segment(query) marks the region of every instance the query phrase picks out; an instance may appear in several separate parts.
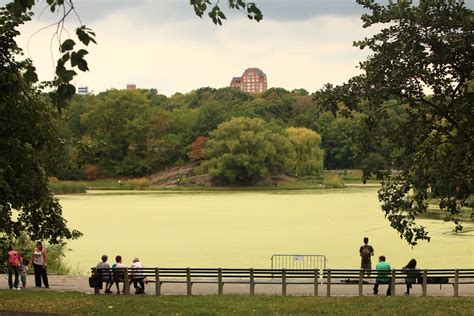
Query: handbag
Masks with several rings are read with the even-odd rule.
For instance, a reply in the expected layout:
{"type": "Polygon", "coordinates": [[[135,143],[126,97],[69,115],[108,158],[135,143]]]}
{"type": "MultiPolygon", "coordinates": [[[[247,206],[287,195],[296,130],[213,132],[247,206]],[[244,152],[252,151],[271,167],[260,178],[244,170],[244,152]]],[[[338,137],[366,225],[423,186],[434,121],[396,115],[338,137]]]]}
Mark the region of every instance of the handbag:
{"type": "Polygon", "coordinates": [[[102,283],[99,275],[97,274],[95,274],[89,277],[89,286],[92,288],[97,288],[102,289],[102,283]]]}

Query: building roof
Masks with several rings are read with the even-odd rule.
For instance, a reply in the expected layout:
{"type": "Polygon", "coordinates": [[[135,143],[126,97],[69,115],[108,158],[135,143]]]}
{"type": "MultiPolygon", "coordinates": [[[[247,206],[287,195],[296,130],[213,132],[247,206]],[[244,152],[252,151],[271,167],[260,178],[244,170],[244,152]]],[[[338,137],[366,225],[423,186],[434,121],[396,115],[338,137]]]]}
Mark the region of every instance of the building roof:
{"type": "Polygon", "coordinates": [[[244,73],[250,71],[254,71],[260,75],[265,75],[265,73],[260,69],[256,67],[250,67],[252,68],[247,68],[244,73]]]}

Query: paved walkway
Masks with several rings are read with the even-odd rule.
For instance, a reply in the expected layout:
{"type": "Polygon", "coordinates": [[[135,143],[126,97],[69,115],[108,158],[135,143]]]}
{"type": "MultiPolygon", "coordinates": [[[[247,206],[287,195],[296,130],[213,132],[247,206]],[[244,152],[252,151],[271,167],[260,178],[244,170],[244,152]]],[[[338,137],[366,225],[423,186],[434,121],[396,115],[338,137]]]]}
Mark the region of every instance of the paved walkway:
{"type": "MultiPolygon", "coordinates": [[[[73,276],[49,275],[50,289],[38,289],[34,287],[34,275],[28,275],[26,291],[76,291],[91,294],[95,291],[88,286],[88,277],[84,276],[73,276]]],[[[358,296],[358,284],[331,284],[331,296],[358,296]]],[[[440,285],[438,284],[428,285],[428,296],[453,296],[453,286],[449,284],[440,285]]],[[[186,295],[186,284],[163,284],[161,289],[162,295],[186,295]]],[[[313,285],[294,285],[288,284],[287,289],[287,295],[313,295],[313,285]]],[[[256,284],[255,290],[255,294],[281,295],[281,285],[256,284]]],[[[193,294],[198,295],[208,295],[217,294],[217,284],[193,284],[193,294]]],[[[249,285],[231,284],[224,284],[224,294],[249,294],[249,285]]],[[[474,296],[474,284],[468,285],[459,285],[459,296],[474,296]]],[[[0,289],[8,289],[7,276],[4,274],[0,274],[0,289]]],[[[421,296],[421,285],[414,285],[410,295],[417,296],[421,296]]],[[[146,286],[146,294],[155,295],[155,284],[151,283],[146,286]]],[[[363,294],[368,296],[372,296],[372,285],[364,285],[363,294]]],[[[405,285],[396,285],[396,295],[404,295],[405,289],[405,285]]],[[[326,285],[319,285],[319,296],[326,296],[326,285]]],[[[379,295],[385,294],[387,285],[381,285],[379,289],[379,295]]],[[[114,285],[113,290],[116,290],[114,285]]],[[[133,292],[132,286],[131,292],[133,292]]]]}

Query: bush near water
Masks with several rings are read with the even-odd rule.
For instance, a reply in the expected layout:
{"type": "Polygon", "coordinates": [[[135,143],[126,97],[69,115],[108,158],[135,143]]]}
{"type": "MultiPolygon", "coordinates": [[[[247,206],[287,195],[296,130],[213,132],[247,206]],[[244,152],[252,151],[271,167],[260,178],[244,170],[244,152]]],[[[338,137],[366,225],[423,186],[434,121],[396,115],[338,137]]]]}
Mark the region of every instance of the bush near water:
{"type": "Polygon", "coordinates": [[[71,181],[59,181],[57,178],[53,177],[49,177],[48,180],[48,186],[53,193],[56,194],[67,194],[82,193],[86,193],[86,186],[85,184],[81,182],[71,181]]]}

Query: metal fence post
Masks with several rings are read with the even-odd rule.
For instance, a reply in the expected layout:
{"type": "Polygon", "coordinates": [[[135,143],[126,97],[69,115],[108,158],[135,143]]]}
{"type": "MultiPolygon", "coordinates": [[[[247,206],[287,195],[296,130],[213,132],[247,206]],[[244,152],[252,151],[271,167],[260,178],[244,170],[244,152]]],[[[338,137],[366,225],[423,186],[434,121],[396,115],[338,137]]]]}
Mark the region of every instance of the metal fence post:
{"type": "Polygon", "coordinates": [[[282,269],[282,295],[285,296],[287,295],[287,291],[286,274],[286,269],[282,269]]]}
{"type": "Polygon", "coordinates": [[[254,274],[254,270],[252,267],[250,270],[250,295],[254,295],[255,291],[254,274]]]}
{"type": "Polygon", "coordinates": [[[319,271],[318,269],[314,269],[314,296],[318,296],[318,289],[319,281],[318,277],[319,275],[319,271]]]}
{"type": "Polygon", "coordinates": [[[391,296],[395,296],[395,284],[396,276],[396,272],[397,271],[393,270],[391,272],[391,280],[390,278],[391,285],[391,289],[390,294],[391,296]]]}
{"type": "Polygon", "coordinates": [[[192,295],[192,287],[191,278],[190,267],[186,268],[186,275],[187,291],[187,295],[192,295]]]}
{"type": "Polygon", "coordinates": [[[130,293],[130,285],[128,272],[128,268],[125,268],[124,271],[124,288],[123,290],[125,295],[129,295],[130,293]]]}
{"type": "Polygon", "coordinates": [[[221,295],[223,294],[223,290],[222,273],[222,269],[220,268],[218,268],[218,294],[221,295]]]}
{"type": "Polygon", "coordinates": [[[453,284],[454,295],[456,298],[459,294],[459,270],[457,269],[455,269],[454,286],[453,284]]]}
{"type": "Polygon", "coordinates": [[[329,268],[327,271],[327,296],[329,297],[331,294],[331,271],[329,268]]]}
{"type": "Polygon", "coordinates": [[[359,273],[358,288],[359,292],[359,296],[362,296],[363,294],[363,272],[364,272],[362,268],[359,273]]]}
{"type": "Polygon", "coordinates": [[[427,270],[423,270],[422,288],[422,296],[426,296],[427,294],[427,270]]]}
{"type": "Polygon", "coordinates": [[[161,294],[161,283],[160,279],[159,268],[155,268],[155,292],[156,296],[160,296],[161,294]]]}

